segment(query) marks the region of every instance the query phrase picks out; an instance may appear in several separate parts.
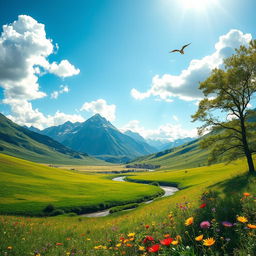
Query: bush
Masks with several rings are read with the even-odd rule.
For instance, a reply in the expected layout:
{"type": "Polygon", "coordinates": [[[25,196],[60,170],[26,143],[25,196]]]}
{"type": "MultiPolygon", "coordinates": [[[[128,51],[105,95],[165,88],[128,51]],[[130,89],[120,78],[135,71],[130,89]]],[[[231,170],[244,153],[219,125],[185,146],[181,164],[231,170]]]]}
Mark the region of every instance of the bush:
{"type": "Polygon", "coordinates": [[[43,210],[44,213],[50,213],[54,211],[55,210],[55,206],[51,204],[48,204],[43,210]]]}
{"type": "Polygon", "coordinates": [[[65,211],[61,209],[56,209],[52,212],[51,213],[50,215],[53,216],[61,215],[65,213],[65,211]]]}
{"type": "Polygon", "coordinates": [[[149,185],[158,186],[159,186],[159,183],[155,181],[151,183],[149,183],[149,185]]]}

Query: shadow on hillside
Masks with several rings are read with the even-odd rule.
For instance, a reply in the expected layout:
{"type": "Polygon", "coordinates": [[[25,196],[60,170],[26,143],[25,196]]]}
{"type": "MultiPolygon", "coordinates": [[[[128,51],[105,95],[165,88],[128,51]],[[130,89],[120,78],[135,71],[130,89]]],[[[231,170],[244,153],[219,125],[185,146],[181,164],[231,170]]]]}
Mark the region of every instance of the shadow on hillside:
{"type": "Polygon", "coordinates": [[[236,193],[243,192],[248,186],[252,180],[253,177],[247,174],[243,174],[229,179],[215,184],[208,187],[211,191],[211,189],[216,190],[214,189],[221,190],[225,196],[230,196],[231,193],[236,193]]]}

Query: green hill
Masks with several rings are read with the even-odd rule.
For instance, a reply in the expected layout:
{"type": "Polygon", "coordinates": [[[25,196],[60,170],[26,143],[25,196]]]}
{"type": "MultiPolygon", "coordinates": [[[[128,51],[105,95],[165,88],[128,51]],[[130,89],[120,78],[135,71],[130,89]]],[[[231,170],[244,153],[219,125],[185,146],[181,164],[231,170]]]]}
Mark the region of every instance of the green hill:
{"type": "Polygon", "coordinates": [[[79,164],[83,165],[92,164],[97,165],[105,164],[105,162],[89,157],[86,153],[79,153],[72,150],[63,145],[47,136],[36,133],[18,125],[14,123],[3,115],[0,113],[0,152],[3,153],[14,156],[32,161],[44,163],[65,164],[79,164]]]}
{"type": "Polygon", "coordinates": [[[58,168],[54,168],[24,160],[1,154],[0,155],[0,214],[33,215],[40,215],[42,211],[47,205],[52,204],[57,208],[63,209],[66,211],[75,211],[79,213],[94,211],[113,206],[140,201],[147,197],[151,197],[163,192],[159,187],[133,183],[117,182],[109,179],[106,174],[83,174],[58,168]]]}
{"type": "Polygon", "coordinates": [[[184,144],[178,147],[170,149],[153,154],[143,157],[138,158],[131,164],[140,164],[144,163],[147,164],[160,165],[162,169],[169,169],[167,170],[176,169],[180,169],[197,167],[207,165],[208,151],[201,149],[199,145],[201,139],[197,139],[190,142],[184,144]]]}

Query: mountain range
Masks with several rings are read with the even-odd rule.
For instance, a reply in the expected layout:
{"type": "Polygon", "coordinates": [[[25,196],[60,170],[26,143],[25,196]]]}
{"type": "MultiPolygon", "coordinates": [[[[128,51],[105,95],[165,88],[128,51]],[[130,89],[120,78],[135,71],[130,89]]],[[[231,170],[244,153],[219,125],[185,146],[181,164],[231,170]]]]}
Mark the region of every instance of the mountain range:
{"type": "Polygon", "coordinates": [[[56,140],[66,146],[76,151],[88,153],[89,155],[112,162],[125,162],[140,156],[157,152],[157,149],[147,144],[141,136],[142,140],[134,139],[133,136],[120,132],[119,130],[103,117],[97,114],[82,123],[75,123],[67,122],[61,125],[50,127],[39,132],[56,140]]]}
{"type": "Polygon", "coordinates": [[[86,153],[77,152],[65,146],[49,137],[29,130],[23,127],[16,124],[4,116],[5,115],[0,114],[0,152],[17,157],[37,162],[45,163],[64,164],[87,164],[91,163],[102,164],[100,160],[89,157],[86,153]]]}

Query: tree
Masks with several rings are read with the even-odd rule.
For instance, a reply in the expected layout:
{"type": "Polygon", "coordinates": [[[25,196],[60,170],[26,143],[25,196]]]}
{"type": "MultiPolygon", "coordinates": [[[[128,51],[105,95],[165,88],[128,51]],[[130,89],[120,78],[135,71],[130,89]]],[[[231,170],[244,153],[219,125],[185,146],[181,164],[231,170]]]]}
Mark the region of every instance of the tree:
{"type": "Polygon", "coordinates": [[[230,161],[242,156],[246,157],[250,174],[254,174],[255,172],[252,156],[256,148],[255,123],[251,122],[252,118],[255,117],[255,111],[249,109],[252,98],[256,90],[256,40],[250,42],[248,47],[242,46],[236,50],[235,54],[224,60],[224,69],[214,69],[211,74],[204,82],[200,83],[199,89],[203,91],[204,97],[200,102],[197,112],[192,117],[194,121],[202,121],[203,125],[198,129],[198,133],[202,135],[207,130],[213,131],[204,137],[201,143],[202,148],[211,147],[209,162],[214,161],[219,158],[230,161]]]}

